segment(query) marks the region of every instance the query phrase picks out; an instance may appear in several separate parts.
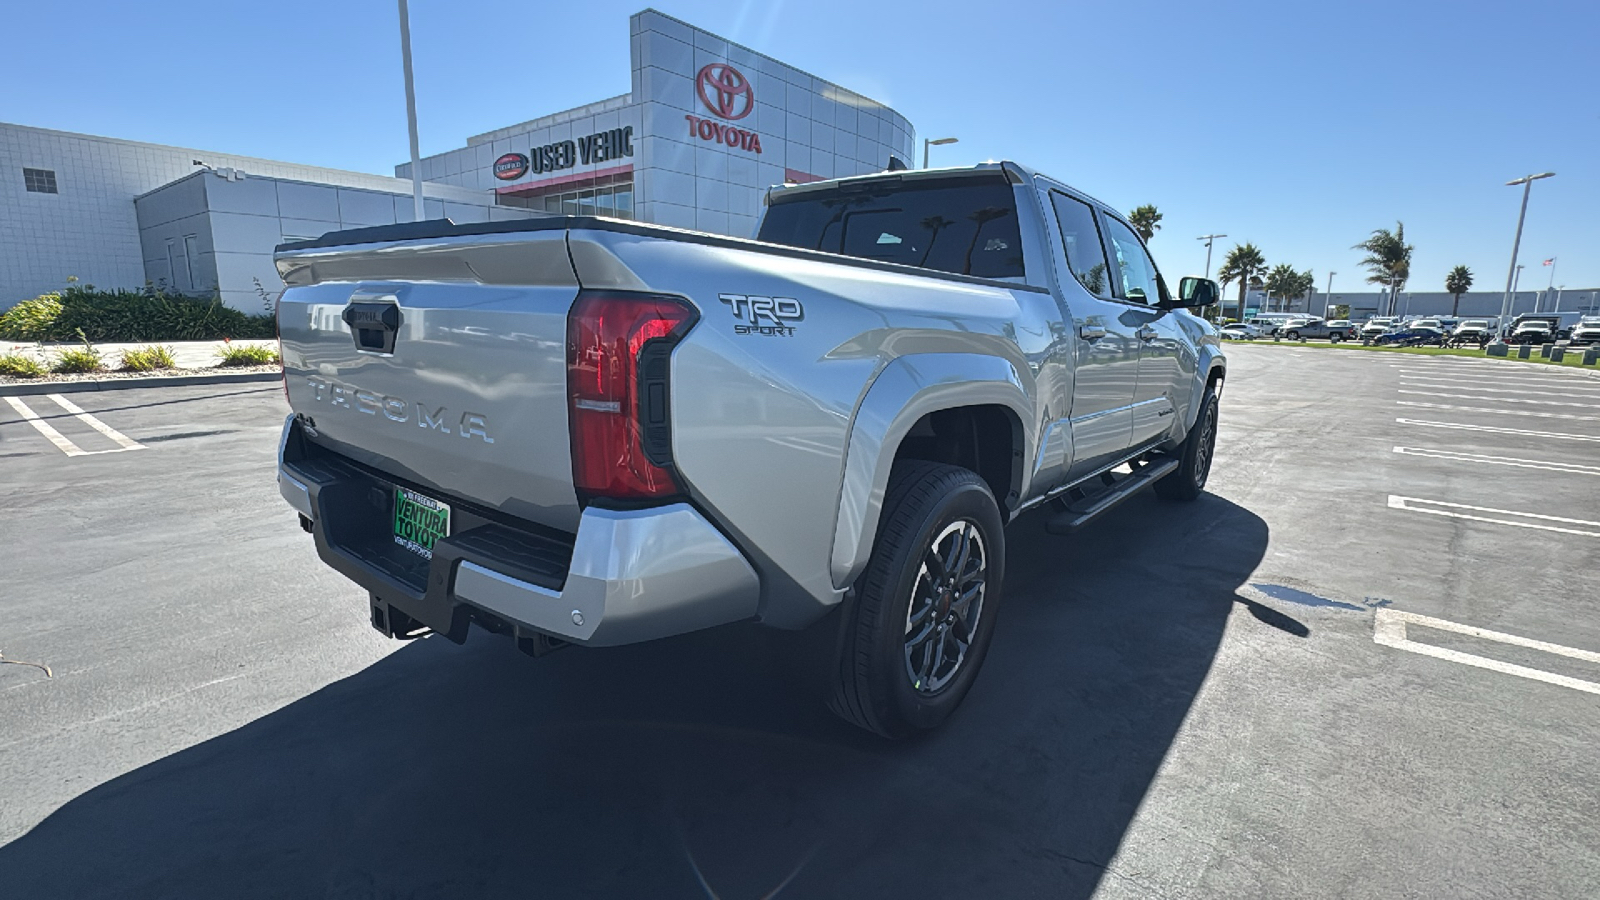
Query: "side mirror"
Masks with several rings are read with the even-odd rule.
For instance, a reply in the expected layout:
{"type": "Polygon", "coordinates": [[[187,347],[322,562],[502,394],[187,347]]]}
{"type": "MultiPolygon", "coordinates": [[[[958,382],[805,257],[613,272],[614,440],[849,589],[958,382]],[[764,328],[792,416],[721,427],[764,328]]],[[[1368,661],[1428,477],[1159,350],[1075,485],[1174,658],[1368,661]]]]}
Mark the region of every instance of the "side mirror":
{"type": "Polygon", "coordinates": [[[1180,279],[1179,297],[1171,305],[1176,308],[1198,308],[1215,305],[1219,302],[1220,292],[1216,281],[1189,276],[1180,279]]]}

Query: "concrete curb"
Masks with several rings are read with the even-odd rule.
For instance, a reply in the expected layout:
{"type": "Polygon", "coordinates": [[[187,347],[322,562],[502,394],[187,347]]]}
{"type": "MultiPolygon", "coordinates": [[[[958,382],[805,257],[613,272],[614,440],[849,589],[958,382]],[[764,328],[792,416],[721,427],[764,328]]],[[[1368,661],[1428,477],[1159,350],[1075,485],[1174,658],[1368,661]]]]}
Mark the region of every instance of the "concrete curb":
{"type": "Polygon", "coordinates": [[[252,372],[173,376],[159,376],[62,382],[35,382],[0,385],[0,397],[161,387],[172,387],[211,384],[227,384],[273,382],[281,380],[281,372],[252,372]]]}

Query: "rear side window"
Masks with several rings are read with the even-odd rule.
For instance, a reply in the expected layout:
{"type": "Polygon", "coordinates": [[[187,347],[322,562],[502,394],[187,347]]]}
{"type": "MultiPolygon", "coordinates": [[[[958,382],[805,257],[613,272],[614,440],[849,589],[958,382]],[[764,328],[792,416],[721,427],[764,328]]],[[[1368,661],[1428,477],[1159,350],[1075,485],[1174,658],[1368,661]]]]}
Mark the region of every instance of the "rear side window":
{"type": "Polygon", "coordinates": [[[1109,299],[1112,295],[1103,242],[1091,208],[1087,204],[1053,190],[1050,194],[1060,228],[1068,264],[1074,277],[1091,293],[1109,299]]]}
{"type": "Polygon", "coordinates": [[[772,243],[959,274],[998,279],[1024,277],[1025,270],[1014,190],[1003,177],[987,178],[969,177],[870,184],[864,189],[797,193],[788,198],[777,196],[762,223],[758,239],[772,243]]]}

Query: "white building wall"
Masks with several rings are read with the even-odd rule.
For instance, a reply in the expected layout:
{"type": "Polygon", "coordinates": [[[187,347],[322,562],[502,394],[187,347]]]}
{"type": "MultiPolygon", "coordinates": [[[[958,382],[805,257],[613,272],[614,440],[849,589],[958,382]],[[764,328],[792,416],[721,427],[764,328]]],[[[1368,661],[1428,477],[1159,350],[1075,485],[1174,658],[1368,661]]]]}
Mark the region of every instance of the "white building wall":
{"type": "Polygon", "coordinates": [[[651,9],[631,17],[632,94],[643,110],[644,134],[636,170],[638,218],[658,223],[744,237],[753,234],[765,187],[789,181],[845,177],[885,170],[892,154],[909,164],[916,135],[908,120],[881,103],[651,9]],[[713,62],[733,66],[750,85],[755,109],[736,119],[723,119],[697,92],[696,75],[713,62]],[[758,134],[761,152],[703,138],[691,131],[689,116],[758,134]]]}
{"type": "MultiPolygon", "coordinates": [[[[625,164],[633,166],[635,217],[642,221],[738,236],[753,234],[765,188],[786,181],[843,177],[885,170],[892,154],[909,164],[914,160],[915,132],[907,119],[885,105],[651,9],[630,19],[631,93],[472,137],[467,146],[420,160],[422,175],[427,181],[485,191],[574,179],[625,164]],[[501,156],[621,127],[633,127],[634,156],[501,181],[493,177],[493,162],[501,156]],[[751,85],[756,107],[736,120],[722,119],[697,96],[694,77],[711,62],[733,65],[751,85]],[[690,133],[689,115],[760,135],[761,152],[702,139],[690,133]]],[[[410,164],[396,166],[397,177],[409,177],[410,164]]]]}
{"type": "MultiPolygon", "coordinates": [[[[185,292],[219,291],[226,305],[250,312],[263,312],[263,301],[255,283],[273,297],[284,289],[271,259],[278,243],[319,237],[325,232],[413,221],[414,203],[409,182],[372,176],[368,184],[382,184],[385,190],[213,172],[197,172],[136,199],[145,277],[185,292]],[[168,256],[169,241],[174,248],[192,247],[197,259],[193,275],[208,280],[190,287],[187,256],[168,256]]],[[[458,223],[524,219],[536,214],[524,209],[494,206],[493,197],[482,192],[433,184],[425,186],[425,217],[449,218],[458,223]]]]}
{"type": "MultiPolygon", "coordinates": [[[[38,294],[64,287],[68,275],[103,288],[139,288],[151,277],[145,269],[148,248],[142,246],[134,198],[201,170],[195,160],[215,169],[235,169],[253,175],[407,195],[397,214],[401,221],[411,221],[410,184],[389,177],[205,151],[0,123],[0,310],[38,294]],[[22,168],[38,168],[55,172],[58,194],[26,192],[22,168]]],[[[429,185],[427,195],[482,207],[482,192],[453,192],[444,185],[429,185]]]]}

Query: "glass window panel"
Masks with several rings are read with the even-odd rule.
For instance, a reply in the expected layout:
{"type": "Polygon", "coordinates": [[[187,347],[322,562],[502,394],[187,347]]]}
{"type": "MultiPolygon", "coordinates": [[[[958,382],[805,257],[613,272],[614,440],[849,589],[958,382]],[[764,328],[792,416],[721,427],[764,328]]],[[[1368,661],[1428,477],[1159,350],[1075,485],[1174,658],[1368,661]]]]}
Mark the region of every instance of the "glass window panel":
{"type": "Polygon", "coordinates": [[[1086,204],[1064,194],[1052,190],[1051,197],[1062,237],[1068,265],[1073,275],[1085,289],[1100,297],[1111,298],[1112,292],[1103,242],[1091,208],[1086,204]]]}

